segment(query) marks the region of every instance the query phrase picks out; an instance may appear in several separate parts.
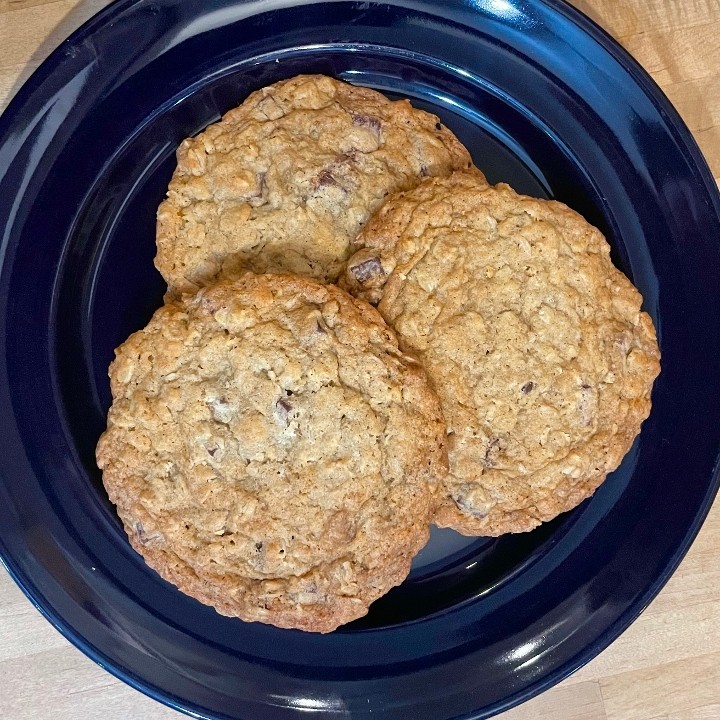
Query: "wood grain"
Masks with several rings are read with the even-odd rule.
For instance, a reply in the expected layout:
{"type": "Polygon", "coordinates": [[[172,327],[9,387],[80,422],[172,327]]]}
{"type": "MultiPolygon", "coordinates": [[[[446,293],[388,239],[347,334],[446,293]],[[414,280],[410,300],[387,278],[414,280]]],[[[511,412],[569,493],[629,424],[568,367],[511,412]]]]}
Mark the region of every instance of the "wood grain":
{"type": "MultiPolygon", "coordinates": [[[[539,697],[497,717],[501,720],[720,720],[720,503],[716,503],[698,538],[675,575],[649,608],[616,642],[580,671],[539,697]]],[[[42,617],[4,572],[0,572],[0,678],[4,678],[0,699],[0,718],[11,720],[179,720],[180,715],[118,681],[75,649],[42,617]]],[[[573,3],[609,32],[639,60],[672,101],[697,139],[717,180],[720,176],[720,0],[577,0],[573,3]]],[[[0,0],[0,111],[42,60],[76,28],[106,4],[108,0],[0,0]]]]}

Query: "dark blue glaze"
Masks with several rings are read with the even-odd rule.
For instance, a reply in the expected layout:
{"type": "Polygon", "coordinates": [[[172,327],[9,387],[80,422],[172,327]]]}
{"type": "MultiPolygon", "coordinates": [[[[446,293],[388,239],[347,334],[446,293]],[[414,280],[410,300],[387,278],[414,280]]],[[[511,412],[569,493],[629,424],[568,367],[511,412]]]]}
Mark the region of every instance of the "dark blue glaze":
{"type": "Polygon", "coordinates": [[[622,631],[660,589],[687,550],[716,493],[720,421],[720,320],[716,293],[720,276],[720,202],[712,177],[687,130],[660,91],[626,54],[586,18],[557,0],[471,0],[317,3],[178,0],[116,2],[71,37],[32,76],[0,119],[0,438],[0,551],[13,577],[49,620],[82,650],[126,682],[175,707],[209,718],[297,718],[307,709],[322,717],[445,719],[487,717],[548,687],[590,659],[622,631]],[[522,192],[566,201],[607,233],[615,261],[638,285],[659,330],[664,368],[655,388],[653,411],[632,451],[592,500],[529,535],[475,541],[415,568],[409,580],[374,605],[368,617],[325,637],[225,619],[161,581],[131,550],[101,485],[93,453],[110,399],[106,373],[115,346],[149,319],[165,289],[152,266],[155,210],[172,171],[176,145],[263,85],[302,72],[323,72],[403,97],[437,113],[461,137],[492,181],[506,180],[522,192]]]}

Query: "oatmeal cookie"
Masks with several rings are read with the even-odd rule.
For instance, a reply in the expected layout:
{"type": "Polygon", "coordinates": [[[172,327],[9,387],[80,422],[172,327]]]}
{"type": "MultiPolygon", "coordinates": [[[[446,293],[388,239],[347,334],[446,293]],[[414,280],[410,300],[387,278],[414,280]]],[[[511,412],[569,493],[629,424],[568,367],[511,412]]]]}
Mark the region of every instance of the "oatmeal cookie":
{"type": "Polygon", "coordinates": [[[321,76],[297,76],[254,92],[243,103],[195,137],[184,140],[177,151],[178,164],[157,216],[157,267],[169,285],[169,297],[191,293],[221,277],[232,277],[242,270],[258,272],[288,271],[334,283],[350,253],[350,244],[363,223],[390,193],[414,187],[422,176],[447,175],[453,170],[472,166],[468,152],[436,116],[413,108],[407,100],[391,101],[378,92],[321,76]]]}
{"type": "Polygon", "coordinates": [[[109,497],[116,506],[132,545],[164,579],[223,614],[285,627],[324,632],[366,614],[369,604],[406,578],[412,558],[427,541],[429,523],[439,500],[437,479],[446,473],[445,430],[439,403],[419,365],[399,351],[396,340],[375,309],[340,290],[306,277],[247,274],[158,309],[148,325],[119,347],[109,372],[113,399],[106,430],[97,446],[97,459],[109,497]]]}
{"type": "Polygon", "coordinates": [[[489,187],[459,172],[449,178],[424,180],[418,187],[389,200],[367,224],[357,240],[361,248],[350,260],[342,283],[354,294],[374,302],[387,322],[396,330],[403,350],[420,358],[441,400],[447,422],[450,469],[435,522],[472,536],[526,531],[577,505],[592,493],[628,451],[650,409],[650,390],[659,371],[659,351],[651,318],[640,310],[642,297],[610,260],[608,244],[600,232],[562,203],[520,196],[505,184],[489,187]]]}

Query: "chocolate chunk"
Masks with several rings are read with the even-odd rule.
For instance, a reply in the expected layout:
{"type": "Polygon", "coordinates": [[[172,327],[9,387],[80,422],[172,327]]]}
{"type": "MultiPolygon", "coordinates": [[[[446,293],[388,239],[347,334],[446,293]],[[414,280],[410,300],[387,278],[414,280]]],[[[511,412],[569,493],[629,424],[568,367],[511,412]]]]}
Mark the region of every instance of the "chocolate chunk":
{"type": "Polygon", "coordinates": [[[341,153],[324,169],[316,177],[313,182],[314,188],[319,189],[325,187],[336,187],[344,192],[348,191],[333,173],[333,169],[339,169],[345,165],[354,164],[356,160],[354,153],[341,153]]]}
{"type": "Polygon", "coordinates": [[[293,408],[292,404],[286,399],[279,399],[275,405],[275,417],[278,423],[286,427],[290,424],[290,413],[293,408]]]}
{"type": "Polygon", "coordinates": [[[140,521],[137,521],[134,526],[135,532],[141,544],[146,545],[151,542],[159,539],[163,536],[159,533],[148,534],[140,521]]]}
{"type": "Polygon", "coordinates": [[[379,134],[381,129],[381,122],[379,118],[373,116],[362,114],[355,114],[353,117],[353,124],[359,126],[367,127],[377,134],[379,134]]]}
{"type": "Polygon", "coordinates": [[[267,186],[266,180],[267,172],[263,171],[256,174],[256,178],[257,188],[248,199],[251,205],[256,206],[262,205],[266,202],[267,186]]]}
{"type": "Polygon", "coordinates": [[[438,131],[442,130],[442,124],[439,122],[438,121],[435,125],[435,129],[438,131]]]}
{"type": "Polygon", "coordinates": [[[487,516],[488,512],[486,509],[474,507],[468,498],[462,495],[452,494],[451,497],[460,510],[476,518],[481,519],[487,516]]]}
{"type": "Polygon", "coordinates": [[[341,165],[345,165],[352,164],[356,163],[356,156],[354,151],[349,153],[342,153],[337,156],[333,162],[331,166],[336,167],[341,165]]]}
{"type": "Polygon", "coordinates": [[[378,258],[370,258],[356,265],[350,267],[350,271],[357,281],[364,284],[373,278],[384,274],[381,262],[378,258]]]}
{"type": "Polygon", "coordinates": [[[499,455],[506,447],[506,443],[498,437],[494,437],[488,443],[483,461],[484,468],[491,468],[495,466],[499,455]]]}
{"type": "Polygon", "coordinates": [[[521,391],[525,394],[529,394],[534,388],[534,384],[531,380],[524,385],[522,386],[521,391]]]}
{"type": "Polygon", "coordinates": [[[318,188],[322,187],[333,186],[342,187],[333,175],[327,170],[321,171],[316,180],[315,183],[318,188]]]}
{"type": "Polygon", "coordinates": [[[210,314],[214,314],[217,310],[221,308],[221,304],[217,302],[214,296],[209,296],[204,293],[198,296],[202,299],[200,300],[203,310],[210,314]]]}

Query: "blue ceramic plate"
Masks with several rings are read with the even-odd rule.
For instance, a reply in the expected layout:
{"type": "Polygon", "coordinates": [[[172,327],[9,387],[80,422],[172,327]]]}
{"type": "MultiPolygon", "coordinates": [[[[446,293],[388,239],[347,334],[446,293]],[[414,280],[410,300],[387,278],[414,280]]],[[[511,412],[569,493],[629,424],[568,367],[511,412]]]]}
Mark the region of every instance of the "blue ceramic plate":
{"type": "Polygon", "coordinates": [[[105,10],[62,45],[27,82],[0,120],[0,438],[0,551],[12,576],[49,620],[76,645],[118,677],[161,701],[201,717],[253,720],[295,718],[310,710],[320,717],[444,719],[488,717],[558,682],[603,649],[639,614],[676,567],[697,532],[717,489],[720,434],[720,320],[718,313],[720,198],[697,146],[669,103],[632,59],[586,18],[557,0],[396,0],[384,3],[213,0],[122,0],[105,10]],[[174,148],[261,86],[300,73],[321,72],[374,88],[434,111],[465,142],[491,181],[505,180],[524,193],[560,198],[606,232],[617,264],[640,288],[659,333],[664,368],[654,390],[652,413],[626,460],[589,502],[530,534],[491,540],[462,540],[451,532],[437,533],[406,583],[375,604],[366,618],[324,637],[223,618],[165,583],[131,550],[102,488],[93,453],[110,402],[106,371],[115,346],[148,321],[165,288],[153,267],[155,211],[174,167],[174,148]]]}

